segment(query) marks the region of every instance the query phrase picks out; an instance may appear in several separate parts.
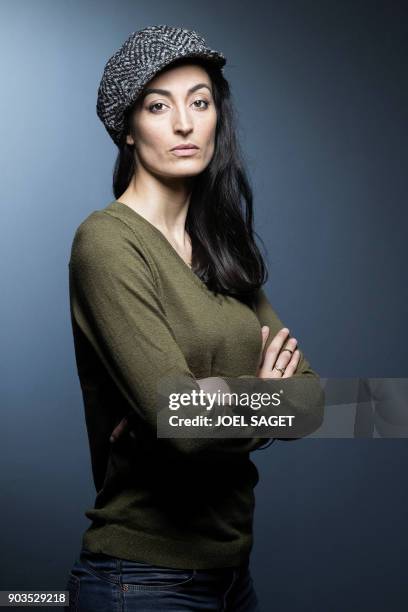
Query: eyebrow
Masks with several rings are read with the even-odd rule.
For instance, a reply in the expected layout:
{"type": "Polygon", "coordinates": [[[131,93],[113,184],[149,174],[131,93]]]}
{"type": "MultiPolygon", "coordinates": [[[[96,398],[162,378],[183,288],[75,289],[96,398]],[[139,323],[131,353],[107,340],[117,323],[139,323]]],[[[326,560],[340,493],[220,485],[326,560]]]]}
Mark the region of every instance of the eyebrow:
{"type": "MultiPolygon", "coordinates": [[[[163,95],[170,96],[172,95],[170,91],[168,90],[157,88],[147,88],[143,93],[143,98],[150,94],[155,93],[163,95]]],[[[197,90],[203,87],[206,87],[211,93],[211,90],[209,86],[205,83],[199,83],[191,87],[187,92],[188,94],[192,93],[197,90]]]]}

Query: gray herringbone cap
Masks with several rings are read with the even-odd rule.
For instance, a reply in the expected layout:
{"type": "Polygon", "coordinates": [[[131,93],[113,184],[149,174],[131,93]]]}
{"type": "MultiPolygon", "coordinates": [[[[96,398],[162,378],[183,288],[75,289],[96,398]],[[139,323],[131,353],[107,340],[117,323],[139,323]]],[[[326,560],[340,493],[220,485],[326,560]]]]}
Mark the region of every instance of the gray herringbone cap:
{"type": "Polygon", "coordinates": [[[147,27],[137,32],[133,32],[123,44],[106,63],[98,91],[96,110],[99,117],[114,142],[119,145],[124,125],[124,114],[126,109],[133,104],[148,81],[152,79],[157,72],[177,59],[187,57],[197,57],[206,59],[215,63],[221,68],[226,64],[226,58],[222,53],[211,49],[207,46],[205,39],[193,30],[162,25],[156,25],[147,27]]]}

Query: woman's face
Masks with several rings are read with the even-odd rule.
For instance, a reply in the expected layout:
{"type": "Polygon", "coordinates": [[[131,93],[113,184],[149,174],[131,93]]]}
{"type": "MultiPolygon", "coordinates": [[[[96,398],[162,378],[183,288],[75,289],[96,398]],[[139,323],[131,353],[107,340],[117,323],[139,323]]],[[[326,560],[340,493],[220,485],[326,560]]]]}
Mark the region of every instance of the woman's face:
{"type": "Polygon", "coordinates": [[[170,68],[150,81],[145,88],[147,93],[136,108],[132,117],[134,138],[127,134],[127,143],[135,145],[136,159],[149,171],[162,176],[178,178],[197,175],[204,170],[211,160],[214,152],[217,117],[210,78],[205,69],[198,65],[185,65],[170,68]],[[172,150],[175,146],[189,143],[199,148],[180,151],[172,150]]]}

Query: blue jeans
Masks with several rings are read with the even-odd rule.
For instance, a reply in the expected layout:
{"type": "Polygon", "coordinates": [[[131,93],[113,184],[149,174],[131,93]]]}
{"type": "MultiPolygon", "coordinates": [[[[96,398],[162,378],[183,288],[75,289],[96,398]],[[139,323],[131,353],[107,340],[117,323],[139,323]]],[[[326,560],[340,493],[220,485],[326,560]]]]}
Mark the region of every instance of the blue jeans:
{"type": "Polygon", "coordinates": [[[82,547],[80,556],[71,569],[65,589],[69,591],[70,599],[69,610],[85,612],[149,612],[153,610],[161,612],[196,612],[201,611],[224,612],[260,612],[259,606],[249,569],[249,563],[235,568],[197,569],[178,569],[121,559],[100,553],[93,553],[82,547]]]}

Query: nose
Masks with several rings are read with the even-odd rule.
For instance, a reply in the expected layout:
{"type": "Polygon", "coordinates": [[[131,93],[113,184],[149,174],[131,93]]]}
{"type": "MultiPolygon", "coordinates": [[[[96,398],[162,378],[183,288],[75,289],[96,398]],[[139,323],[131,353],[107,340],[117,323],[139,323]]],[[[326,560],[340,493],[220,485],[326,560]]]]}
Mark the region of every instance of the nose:
{"type": "Polygon", "coordinates": [[[184,108],[178,108],[180,109],[175,109],[174,113],[173,126],[175,133],[180,133],[187,134],[191,131],[193,127],[192,118],[191,118],[188,110],[184,108]]]}

